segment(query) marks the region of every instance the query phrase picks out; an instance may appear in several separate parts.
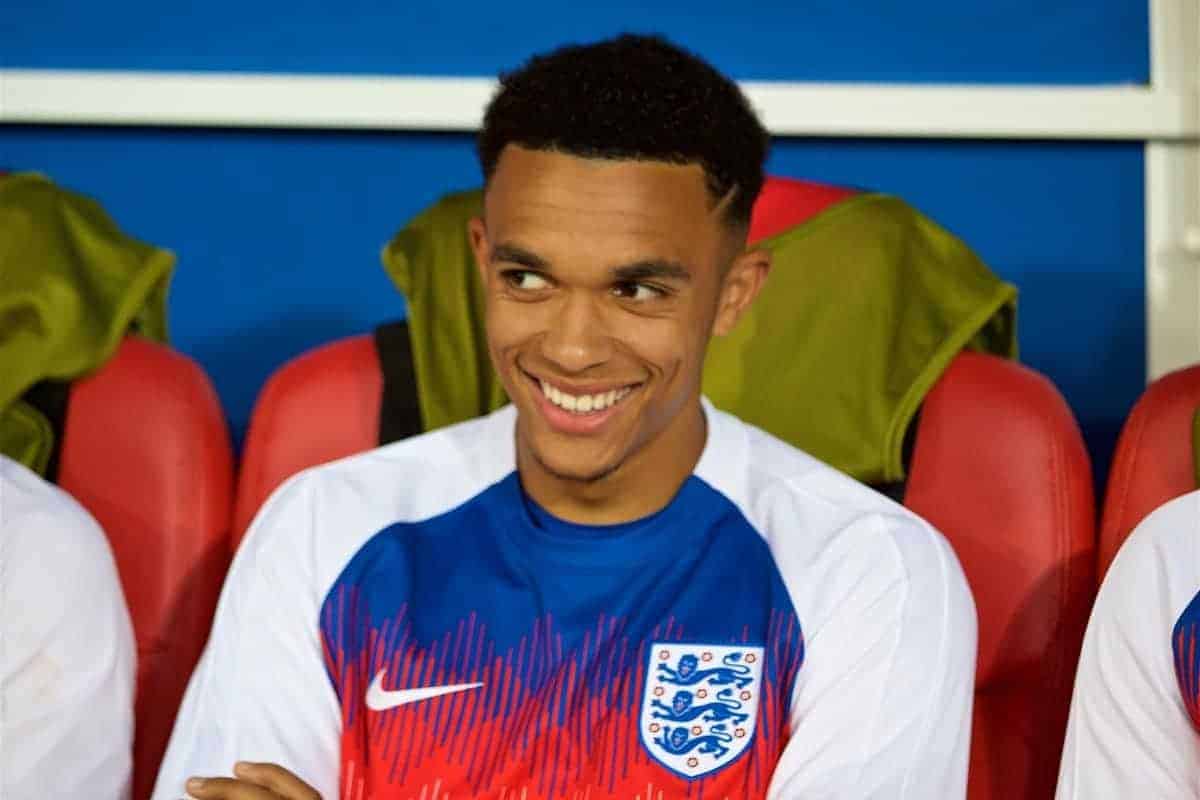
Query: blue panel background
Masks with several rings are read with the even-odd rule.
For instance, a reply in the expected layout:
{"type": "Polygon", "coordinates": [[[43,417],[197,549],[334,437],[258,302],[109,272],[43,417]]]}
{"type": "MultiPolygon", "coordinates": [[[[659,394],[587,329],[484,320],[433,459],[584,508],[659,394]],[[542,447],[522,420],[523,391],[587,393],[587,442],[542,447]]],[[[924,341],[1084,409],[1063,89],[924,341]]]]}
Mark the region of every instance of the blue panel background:
{"type": "MultiPolygon", "coordinates": [[[[664,31],[741,79],[1084,83],[1145,82],[1149,71],[1147,0],[978,0],[762,3],[749,12],[732,3],[661,2],[649,10],[631,0],[590,7],[541,2],[520,5],[346,2],[232,3],[225,0],[183,8],[139,0],[97,5],[50,0],[5,8],[0,65],[39,68],[183,69],[462,75],[485,75],[515,65],[535,49],[627,29],[664,31]]],[[[97,197],[129,233],[175,250],[180,258],[169,308],[174,341],[212,374],[239,440],[258,389],[274,367],[307,348],[403,315],[403,304],[379,267],[378,250],[402,222],[441,193],[479,183],[470,136],[427,134],[0,126],[0,166],[41,170],[66,185],[97,197]]],[[[1140,144],[1116,144],[788,139],[776,142],[769,168],[778,173],[883,190],[903,196],[972,244],[1000,275],[1021,287],[1020,334],[1024,360],[1057,381],[1081,419],[1100,479],[1104,475],[1118,426],[1143,385],[1145,336],[1143,260],[1143,164],[1140,144]]]]}
{"type": "Polygon", "coordinates": [[[514,66],[532,52],[568,41],[587,40],[626,30],[662,32],[699,51],[732,75],[744,79],[859,80],[1082,83],[1145,82],[1148,78],[1148,0],[924,0],[918,3],[895,0],[771,0],[752,4],[675,0],[649,4],[636,0],[573,4],[561,0],[511,3],[350,0],[299,0],[289,3],[216,1],[188,4],[128,0],[85,4],[68,0],[7,0],[0,65],[27,67],[470,75],[489,75],[514,66]]]}
{"type": "MultiPolygon", "coordinates": [[[[479,183],[470,137],[463,135],[148,130],[17,127],[0,130],[0,163],[45,171],[66,185],[98,197],[129,233],[176,250],[179,261],[170,300],[171,330],[177,347],[197,358],[212,375],[239,438],[260,385],[276,366],[309,347],[403,315],[403,302],[381,269],[377,253],[399,224],[442,192],[479,183]]],[[[1140,145],[985,142],[785,140],[777,142],[768,167],[777,173],[884,190],[904,197],[973,245],[1000,275],[1020,286],[1020,332],[1023,360],[1055,379],[1080,417],[1099,471],[1104,471],[1119,424],[1142,387],[1144,368],[1143,185],[1140,145]]]]}

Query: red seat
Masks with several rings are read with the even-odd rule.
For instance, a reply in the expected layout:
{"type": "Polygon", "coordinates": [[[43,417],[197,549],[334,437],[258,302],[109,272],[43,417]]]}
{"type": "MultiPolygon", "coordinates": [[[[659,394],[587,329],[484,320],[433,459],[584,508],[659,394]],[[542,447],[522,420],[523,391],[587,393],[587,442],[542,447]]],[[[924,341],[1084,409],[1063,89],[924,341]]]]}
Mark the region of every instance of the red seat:
{"type": "Polygon", "coordinates": [[[201,369],[186,357],[166,347],[130,335],[101,371],[72,385],[62,441],[58,482],[93,514],[109,537],[131,614],[138,650],[138,668],[135,710],[133,800],[148,798],[188,679],[206,640],[230,556],[229,539],[233,481],[232,455],[227,429],[216,394],[201,369]]]}
{"type": "Polygon", "coordinates": [[[363,335],[328,344],[289,362],[269,379],[258,397],[242,453],[233,525],[234,549],[262,503],[284,480],[305,468],[369,449],[378,444],[383,382],[378,355],[371,336],[363,335]]]}
{"type": "Polygon", "coordinates": [[[1105,496],[1100,530],[1098,580],[1102,578],[1121,545],[1138,523],[1152,511],[1171,500],[1197,488],[1192,445],[1193,418],[1200,405],[1200,366],[1192,366],[1163,376],[1149,386],[1134,406],[1121,432],[1114,455],[1105,496]]]}
{"type": "Polygon", "coordinates": [[[1095,523],[1090,464],[1078,426],[1064,399],[1047,378],[1023,366],[988,355],[967,352],[958,355],[923,403],[904,504],[934,524],[951,541],[971,585],[979,615],[979,644],[968,798],[975,799],[1053,797],[1076,664],[1094,593],[1095,523]]]}
{"type": "MultiPolygon", "coordinates": [[[[1095,528],[1090,465],[1077,424],[1062,397],[1046,378],[1020,365],[991,356],[964,352],[951,364],[922,406],[905,503],[939,527],[955,547],[973,590],[979,612],[979,659],[970,782],[971,799],[1052,797],[1076,660],[1094,590],[1095,528]]],[[[268,494],[288,476],[308,466],[368,449],[377,444],[382,377],[372,337],[363,336],[336,342],[298,358],[278,371],[261,395],[251,423],[239,486],[235,530],[239,535],[268,494]]],[[[850,194],[844,190],[773,177],[756,204],[752,229],[755,240],[778,232],[850,194]]]]}

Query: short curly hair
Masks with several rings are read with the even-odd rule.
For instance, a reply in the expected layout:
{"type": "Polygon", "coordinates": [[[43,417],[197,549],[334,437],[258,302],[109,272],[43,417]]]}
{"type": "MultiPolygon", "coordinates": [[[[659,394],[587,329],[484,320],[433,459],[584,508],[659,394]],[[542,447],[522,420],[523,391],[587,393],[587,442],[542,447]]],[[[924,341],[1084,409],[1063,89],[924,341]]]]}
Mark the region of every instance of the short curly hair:
{"type": "Polygon", "coordinates": [[[764,180],[763,166],[769,145],[768,134],[738,86],[705,61],[658,36],[627,34],[593,44],[571,45],[533,57],[519,69],[501,75],[499,88],[487,107],[476,146],[486,182],[491,179],[504,148],[510,144],[592,158],[653,161],[702,166],[714,204],[734,189],[726,217],[733,224],[748,225],[752,207],[764,180]]]}

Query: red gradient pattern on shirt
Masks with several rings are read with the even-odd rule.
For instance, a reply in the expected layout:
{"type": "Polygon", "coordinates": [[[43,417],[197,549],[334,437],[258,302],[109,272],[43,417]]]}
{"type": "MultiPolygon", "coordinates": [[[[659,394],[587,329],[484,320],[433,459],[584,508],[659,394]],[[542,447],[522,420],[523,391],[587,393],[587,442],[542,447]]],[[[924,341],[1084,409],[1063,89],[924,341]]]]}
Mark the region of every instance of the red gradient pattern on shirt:
{"type": "Polygon", "coordinates": [[[1197,659],[1197,637],[1196,622],[1178,626],[1175,632],[1174,648],[1175,668],[1177,680],[1185,707],[1194,727],[1200,730],[1200,670],[1197,659]]]}
{"type": "MultiPolygon", "coordinates": [[[[733,798],[747,800],[764,796],[775,764],[789,736],[787,720],[788,695],[803,658],[794,614],[771,613],[756,729],[745,751],[723,768],[694,780],[680,777],[654,760],[640,741],[639,721],[649,642],[685,640],[687,632],[671,619],[637,643],[625,637],[623,620],[602,616],[574,650],[563,651],[563,639],[550,616],[537,621],[517,645],[500,652],[474,613],[433,643],[417,646],[405,606],[393,618],[355,632],[351,640],[363,643],[350,653],[326,646],[327,666],[341,698],[343,723],[341,779],[341,800],[446,800],[450,798],[493,798],[497,800],[603,800],[610,798],[647,800],[733,798]],[[484,686],[378,712],[367,708],[364,696],[378,671],[386,670],[386,689],[482,682],[484,686]]],[[[347,642],[346,621],[364,620],[354,591],[343,588],[326,608],[325,628],[337,642],[347,642]]]]}

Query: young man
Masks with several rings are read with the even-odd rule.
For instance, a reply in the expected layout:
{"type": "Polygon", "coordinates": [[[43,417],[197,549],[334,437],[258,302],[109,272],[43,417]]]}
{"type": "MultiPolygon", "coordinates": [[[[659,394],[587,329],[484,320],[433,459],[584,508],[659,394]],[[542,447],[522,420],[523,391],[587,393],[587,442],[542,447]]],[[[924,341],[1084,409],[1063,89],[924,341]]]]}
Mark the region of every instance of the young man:
{"type": "Polygon", "coordinates": [[[154,796],[175,798],[189,776],[225,776],[237,758],[276,764],[239,765],[235,778],[209,778],[187,786],[196,798],[960,798],[964,791],[975,650],[975,612],[962,573],[947,543],[917,517],[793,448],[709,406],[700,396],[701,370],[709,337],[727,333],[759,292],[769,268],[769,255],[745,249],[750,209],[762,182],[767,136],[733,82],[659,38],[627,37],[538,57],[506,77],[487,112],[479,143],[486,188],[485,211],[469,230],[487,297],[487,334],[493,363],[513,404],[484,418],[310,471],[292,480],[264,507],[232,569],[209,648],[191,684],[154,796]]]}
{"type": "Polygon", "coordinates": [[[129,797],[133,731],[133,695],[136,653],[129,616],[107,539],[91,516],[65,493],[16,462],[0,455],[0,796],[7,800],[90,797],[100,800],[118,800],[129,797]]]}
{"type": "Polygon", "coordinates": [[[1105,577],[1092,612],[1078,669],[1057,794],[1059,800],[1090,800],[1133,797],[1161,800],[1194,800],[1200,787],[1200,751],[1196,748],[1200,726],[1200,524],[1200,492],[1194,492],[1167,503],[1140,523],[1120,550],[1105,577]]]}

